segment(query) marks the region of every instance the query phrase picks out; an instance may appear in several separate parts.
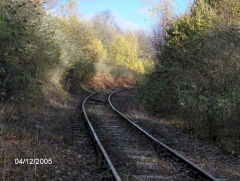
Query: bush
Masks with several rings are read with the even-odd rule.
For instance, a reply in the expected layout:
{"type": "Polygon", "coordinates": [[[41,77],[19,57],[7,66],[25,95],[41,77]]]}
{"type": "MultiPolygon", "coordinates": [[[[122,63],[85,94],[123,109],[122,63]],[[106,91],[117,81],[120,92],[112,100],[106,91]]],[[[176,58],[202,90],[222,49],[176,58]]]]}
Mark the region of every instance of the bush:
{"type": "Polygon", "coordinates": [[[235,5],[239,2],[235,0],[227,1],[221,1],[215,9],[207,4],[203,1],[199,0],[191,9],[191,14],[186,14],[175,19],[166,30],[167,34],[160,59],[161,64],[155,67],[155,71],[147,76],[147,83],[139,88],[142,96],[145,104],[156,113],[164,115],[174,115],[185,122],[200,138],[217,141],[223,144],[230,149],[229,145],[235,146],[240,136],[239,132],[237,133],[236,128],[240,129],[240,106],[240,73],[240,58],[239,54],[240,46],[240,39],[239,14],[234,15],[235,5]],[[226,139],[231,142],[226,146],[226,139]]]}
{"type": "Polygon", "coordinates": [[[43,7],[38,1],[30,0],[8,1],[4,0],[0,2],[0,69],[0,96],[1,102],[9,100],[14,100],[18,102],[20,97],[26,95],[25,93],[34,91],[38,92],[41,84],[47,71],[58,61],[58,47],[53,42],[51,37],[52,29],[48,27],[47,21],[44,25],[43,20],[45,17],[43,7]],[[44,30],[48,28],[48,32],[44,30]]]}
{"type": "Polygon", "coordinates": [[[66,69],[65,72],[65,79],[64,77],[65,84],[65,88],[69,90],[70,92],[75,93],[78,91],[74,89],[79,89],[82,82],[83,83],[86,79],[86,78],[90,76],[90,77],[94,75],[95,71],[95,68],[93,62],[89,61],[79,61],[81,62],[76,62],[69,67],[69,69],[66,69]]]}

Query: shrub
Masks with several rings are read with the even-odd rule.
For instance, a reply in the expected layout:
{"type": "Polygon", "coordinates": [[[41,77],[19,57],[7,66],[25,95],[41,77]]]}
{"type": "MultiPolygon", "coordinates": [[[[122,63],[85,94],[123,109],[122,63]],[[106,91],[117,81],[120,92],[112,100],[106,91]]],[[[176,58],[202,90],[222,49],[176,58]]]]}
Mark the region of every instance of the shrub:
{"type": "Polygon", "coordinates": [[[52,29],[48,27],[47,23],[43,24],[43,19],[46,18],[42,6],[39,1],[29,0],[10,1],[4,0],[0,2],[0,69],[0,96],[1,102],[9,100],[14,100],[18,102],[19,95],[23,96],[27,91],[38,91],[44,78],[46,71],[58,61],[58,47],[53,42],[51,37],[52,29]],[[48,32],[44,30],[48,28],[48,32]]]}
{"type": "Polygon", "coordinates": [[[240,91],[240,58],[239,54],[240,46],[240,39],[239,14],[235,14],[235,7],[238,2],[236,0],[226,1],[221,1],[216,8],[210,6],[203,1],[199,0],[191,9],[191,14],[186,14],[173,20],[170,25],[166,30],[167,33],[161,54],[160,60],[161,64],[157,65],[154,72],[147,76],[146,84],[140,87],[142,97],[145,104],[156,113],[164,115],[174,115],[185,121],[188,126],[195,131],[196,135],[202,138],[217,141],[225,144],[226,140],[231,140],[231,144],[227,145],[236,145],[239,135],[235,129],[240,127],[240,113],[239,115],[240,91]]]}

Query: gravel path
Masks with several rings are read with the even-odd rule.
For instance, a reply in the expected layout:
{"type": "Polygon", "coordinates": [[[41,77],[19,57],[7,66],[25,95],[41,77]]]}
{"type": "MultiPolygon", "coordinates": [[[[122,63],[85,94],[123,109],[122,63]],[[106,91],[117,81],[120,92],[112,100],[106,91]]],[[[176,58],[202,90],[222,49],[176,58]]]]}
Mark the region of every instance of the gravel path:
{"type": "Polygon", "coordinates": [[[112,111],[110,111],[108,106],[105,104],[107,99],[108,95],[107,93],[100,93],[95,95],[89,99],[86,103],[87,113],[90,120],[95,130],[105,149],[117,170],[123,180],[140,180],[138,181],[159,180],[201,180],[194,175],[183,164],[177,162],[173,159],[165,154],[163,150],[158,147],[150,142],[145,136],[139,133],[136,129],[132,127],[124,120],[115,115],[112,111]]]}

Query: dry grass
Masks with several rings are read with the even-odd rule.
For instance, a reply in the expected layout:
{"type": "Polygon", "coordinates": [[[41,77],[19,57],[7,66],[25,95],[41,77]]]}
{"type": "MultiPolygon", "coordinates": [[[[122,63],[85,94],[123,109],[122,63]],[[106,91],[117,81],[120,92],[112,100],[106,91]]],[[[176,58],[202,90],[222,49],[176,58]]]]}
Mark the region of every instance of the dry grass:
{"type": "Polygon", "coordinates": [[[74,113],[80,98],[76,96],[74,97],[62,89],[59,82],[53,81],[43,86],[44,101],[43,102],[39,100],[42,104],[35,104],[35,106],[23,103],[17,107],[7,104],[1,105],[0,110],[0,180],[56,180],[62,177],[71,174],[71,166],[68,159],[73,159],[77,160],[79,155],[74,150],[71,143],[70,116],[74,113]],[[49,165],[15,165],[15,158],[50,158],[53,160],[53,164],[49,165]]]}
{"type": "Polygon", "coordinates": [[[132,86],[136,84],[136,82],[133,78],[125,76],[126,77],[120,77],[114,78],[112,75],[100,72],[98,72],[92,77],[87,79],[88,84],[90,88],[96,90],[100,90],[112,88],[125,87],[132,86]]]}

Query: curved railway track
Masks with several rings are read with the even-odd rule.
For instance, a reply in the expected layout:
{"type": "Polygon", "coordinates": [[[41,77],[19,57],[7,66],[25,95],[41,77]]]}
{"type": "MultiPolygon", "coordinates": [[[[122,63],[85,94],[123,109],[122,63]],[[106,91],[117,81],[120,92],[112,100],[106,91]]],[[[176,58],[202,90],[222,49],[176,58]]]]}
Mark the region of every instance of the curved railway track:
{"type": "Polygon", "coordinates": [[[114,107],[113,103],[111,101],[111,96],[121,90],[108,90],[94,93],[84,99],[82,106],[82,110],[90,132],[98,150],[102,156],[102,160],[107,163],[112,175],[110,178],[118,181],[123,180],[211,180],[216,181],[216,178],[193,163],[160,141],[153,137],[153,136],[130,120],[114,107]]]}

